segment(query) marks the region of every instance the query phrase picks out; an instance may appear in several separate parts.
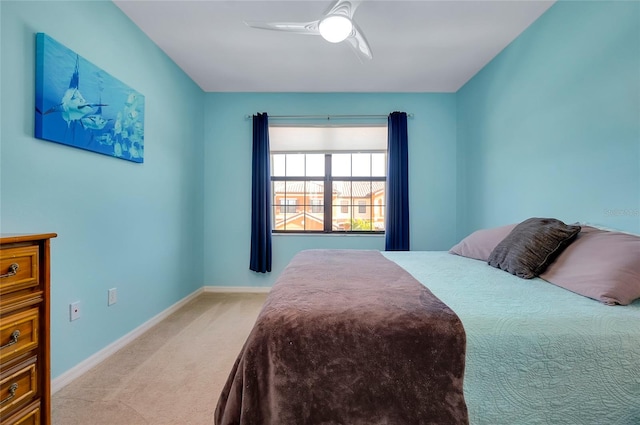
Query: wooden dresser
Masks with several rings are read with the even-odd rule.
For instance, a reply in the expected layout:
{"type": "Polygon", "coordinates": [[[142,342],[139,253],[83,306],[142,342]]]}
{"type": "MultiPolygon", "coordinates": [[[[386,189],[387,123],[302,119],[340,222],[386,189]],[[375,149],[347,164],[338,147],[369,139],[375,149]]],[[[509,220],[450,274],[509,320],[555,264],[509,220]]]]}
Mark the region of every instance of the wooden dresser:
{"type": "Polygon", "coordinates": [[[58,235],[51,234],[0,234],[0,424],[5,425],[50,425],[51,420],[50,409],[50,283],[49,240],[58,235]]]}

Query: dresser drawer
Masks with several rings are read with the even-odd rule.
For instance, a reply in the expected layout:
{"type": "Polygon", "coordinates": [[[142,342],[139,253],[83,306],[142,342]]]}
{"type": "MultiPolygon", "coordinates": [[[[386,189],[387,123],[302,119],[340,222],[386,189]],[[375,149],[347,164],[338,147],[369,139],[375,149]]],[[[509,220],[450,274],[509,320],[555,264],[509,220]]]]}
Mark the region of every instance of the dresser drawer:
{"type": "Polygon", "coordinates": [[[31,308],[31,309],[5,316],[0,319],[0,363],[4,364],[9,359],[16,357],[33,349],[38,346],[39,312],[39,308],[31,308]]]}
{"type": "Polygon", "coordinates": [[[17,412],[7,419],[2,421],[2,425],[37,425],[41,424],[41,412],[40,401],[38,400],[17,412]]]}
{"type": "Polygon", "coordinates": [[[4,417],[19,406],[34,399],[37,393],[37,378],[36,357],[33,357],[19,365],[10,369],[1,376],[0,383],[0,416],[4,417]]]}
{"type": "Polygon", "coordinates": [[[6,234],[0,234],[0,425],[51,425],[51,387],[50,376],[51,366],[49,349],[51,344],[49,329],[50,325],[50,239],[56,237],[56,233],[6,234]]]}
{"type": "Polygon", "coordinates": [[[17,247],[0,250],[0,295],[5,295],[11,292],[39,285],[38,284],[38,246],[27,246],[25,247],[17,247]]]}

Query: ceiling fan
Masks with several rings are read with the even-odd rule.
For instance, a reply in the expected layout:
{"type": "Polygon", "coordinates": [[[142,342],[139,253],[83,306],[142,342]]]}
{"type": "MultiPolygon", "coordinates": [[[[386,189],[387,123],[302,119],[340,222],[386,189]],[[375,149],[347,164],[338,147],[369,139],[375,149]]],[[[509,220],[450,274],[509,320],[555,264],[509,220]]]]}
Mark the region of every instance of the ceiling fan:
{"type": "Polygon", "coordinates": [[[290,32],[298,34],[309,35],[320,35],[326,40],[333,43],[337,43],[345,41],[350,45],[360,60],[368,60],[372,59],[372,52],[364,35],[353,20],[353,15],[362,0],[337,0],[323,15],[320,19],[309,22],[263,22],[245,21],[245,25],[254,28],[290,32]]]}

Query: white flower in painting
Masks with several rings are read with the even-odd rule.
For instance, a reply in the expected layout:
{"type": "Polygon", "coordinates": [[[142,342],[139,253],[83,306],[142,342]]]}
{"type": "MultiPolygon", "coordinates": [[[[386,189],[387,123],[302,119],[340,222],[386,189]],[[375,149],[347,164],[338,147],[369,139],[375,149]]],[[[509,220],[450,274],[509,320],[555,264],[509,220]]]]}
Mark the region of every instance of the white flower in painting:
{"type": "Polygon", "coordinates": [[[142,123],[138,122],[137,122],[132,126],[132,131],[129,135],[129,140],[134,144],[138,143],[137,144],[141,145],[143,143],[143,139],[144,131],[142,125],[142,123]]]}
{"type": "Polygon", "coordinates": [[[134,124],[134,129],[135,133],[141,137],[142,137],[144,131],[143,124],[140,122],[136,122],[135,126],[134,124]]]}
{"type": "Polygon", "coordinates": [[[105,133],[96,138],[101,145],[111,145],[113,144],[113,140],[110,133],[105,133]]]}
{"type": "Polygon", "coordinates": [[[129,153],[132,159],[133,158],[139,158],[140,156],[140,155],[135,144],[129,148],[129,153]]]}
{"type": "Polygon", "coordinates": [[[113,128],[114,135],[117,135],[121,133],[122,129],[122,113],[118,111],[116,120],[113,128]]]}
{"type": "Polygon", "coordinates": [[[140,105],[141,97],[136,93],[130,93],[127,98],[124,108],[124,114],[126,121],[126,125],[127,127],[133,124],[138,118],[139,114],[138,110],[140,105]]]}
{"type": "Polygon", "coordinates": [[[120,143],[118,142],[114,144],[114,155],[118,157],[121,157],[122,155],[122,148],[120,143]]]}
{"type": "Polygon", "coordinates": [[[129,106],[132,105],[138,101],[139,97],[137,93],[133,92],[129,94],[125,103],[125,104],[129,106]]]}

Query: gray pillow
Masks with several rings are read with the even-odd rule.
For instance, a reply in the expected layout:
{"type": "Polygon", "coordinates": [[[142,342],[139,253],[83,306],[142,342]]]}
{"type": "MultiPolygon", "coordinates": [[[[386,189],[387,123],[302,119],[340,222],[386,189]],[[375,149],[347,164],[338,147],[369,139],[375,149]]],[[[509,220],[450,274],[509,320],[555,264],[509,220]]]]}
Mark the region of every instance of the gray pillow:
{"type": "Polygon", "coordinates": [[[559,220],[551,218],[530,218],[517,225],[495,248],[491,253],[488,259],[488,264],[492,266],[506,271],[519,277],[527,279],[535,277],[544,272],[547,267],[575,238],[582,228],[576,225],[567,225],[559,220]]]}

